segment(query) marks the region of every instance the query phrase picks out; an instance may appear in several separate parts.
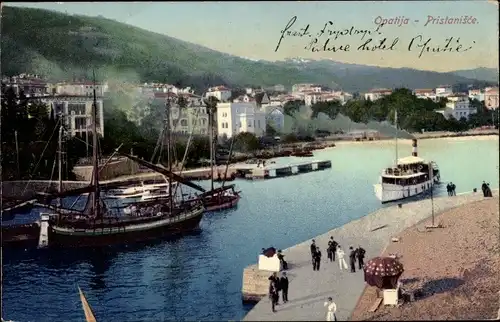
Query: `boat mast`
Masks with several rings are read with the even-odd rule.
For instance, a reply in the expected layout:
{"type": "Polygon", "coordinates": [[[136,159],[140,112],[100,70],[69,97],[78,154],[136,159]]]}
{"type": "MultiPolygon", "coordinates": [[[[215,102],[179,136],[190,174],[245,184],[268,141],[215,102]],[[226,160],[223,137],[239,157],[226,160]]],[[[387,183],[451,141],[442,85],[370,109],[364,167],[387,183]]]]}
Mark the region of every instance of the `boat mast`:
{"type": "Polygon", "coordinates": [[[93,176],[94,194],[92,194],[92,208],[94,212],[94,216],[100,216],[99,205],[99,199],[100,193],[99,188],[98,175],[99,171],[98,164],[98,147],[97,126],[96,121],[97,123],[97,107],[96,90],[96,86],[95,71],[93,69],[93,98],[92,121],[92,125],[93,147],[93,176]]]}
{"type": "Polygon", "coordinates": [[[395,140],[395,155],[396,159],[395,163],[397,167],[398,163],[398,124],[397,109],[395,109],[395,127],[396,131],[395,140]]]}
{"type": "MultiPolygon", "coordinates": [[[[165,126],[167,134],[167,158],[169,172],[172,172],[171,151],[171,138],[170,117],[171,107],[170,90],[169,90],[166,104],[165,109],[166,116],[165,121],[166,122],[165,126]]],[[[168,179],[169,197],[169,205],[170,213],[174,212],[173,211],[173,197],[174,197],[172,193],[172,179],[170,178],[168,179]]]]}
{"type": "MultiPolygon", "coordinates": [[[[62,135],[63,131],[62,118],[61,114],[59,114],[59,123],[60,123],[59,127],[58,148],[59,152],[58,153],[58,192],[61,193],[62,191],[62,135]]],[[[58,206],[61,207],[61,198],[58,198],[58,206]]]]}
{"type": "Polygon", "coordinates": [[[214,143],[213,136],[214,132],[213,125],[214,124],[213,111],[211,98],[210,96],[207,100],[207,104],[209,117],[209,134],[210,156],[210,162],[211,184],[211,190],[214,190],[214,143]]]}

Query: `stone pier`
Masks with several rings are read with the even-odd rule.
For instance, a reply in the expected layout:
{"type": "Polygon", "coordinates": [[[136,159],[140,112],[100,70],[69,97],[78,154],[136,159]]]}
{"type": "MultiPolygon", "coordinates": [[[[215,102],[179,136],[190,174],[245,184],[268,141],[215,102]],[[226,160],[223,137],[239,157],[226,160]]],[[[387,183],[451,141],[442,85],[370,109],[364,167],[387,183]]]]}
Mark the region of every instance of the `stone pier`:
{"type": "MultiPolygon", "coordinates": [[[[289,303],[278,305],[276,314],[271,311],[271,305],[267,296],[268,278],[272,273],[259,271],[254,264],[246,268],[243,277],[243,299],[248,301],[261,299],[256,305],[246,316],[243,320],[254,321],[274,320],[279,321],[297,321],[301,320],[314,321],[325,320],[326,312],[323,304],[330,295],[337,304],[337,320],[348,320],[365,286],[363,272],[358,270],[354,274],[347,270],[340,270],[337,262],[328,262],[326,251],[328,241],[331,235],[340,244],[348,256],[350,246],[356,247],[360,244],[366,251],[366,260],[380,255],[392,237],[397,237],[399,233],[431,216],[431,203],[428,199],[403,204],[401,208],[397,206],[383,208],[369,215],[332,230],[314,238],[323,255],[320,271],[312,271],[310,248],[311,239],[284,250],[285,259],[288,263],[289,268],[287,274],[290,281],[289,290],[289,303]]],[[[434,199],[434,209],[436,215],[450,209],[484,199],[482,192],[461,194],[453,197],[440,197],[434,199]]],[[[497,198],[498,189],[493,192],[497,198]]],[[[438,215],[435,223],[439,222],[438,215]]],[[[258,252],[255,256],[257,261],[258,252]]]]}

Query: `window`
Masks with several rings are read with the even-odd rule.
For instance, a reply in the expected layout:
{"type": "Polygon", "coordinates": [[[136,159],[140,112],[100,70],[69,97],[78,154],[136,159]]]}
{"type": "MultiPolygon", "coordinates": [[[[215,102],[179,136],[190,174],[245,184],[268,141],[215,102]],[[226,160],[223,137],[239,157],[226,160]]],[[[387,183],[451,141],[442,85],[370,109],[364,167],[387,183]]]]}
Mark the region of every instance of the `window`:
{"type": "Polygon", "coordinates": [[[84,130],[86,129],[86,125],[87,119],[86,117],[75,117],[75,130],[84,130]]]}
{"type": "Polygon", "coordinates": [[[260,120],[256,121],[258,122],[258,128],[260,129],[261,128],[261,124],[260,120]]]}
{"type": "Polygon", "coordinates": [[[249,120],[248,125],[249,128],[252,127],[252,122],[250,121],[249,120]]]}
{"type": "Polygon", "coordinates": [[[188,124],[188,123],[186,119],[181,119],[180,124],[181,122],[181,126],[187,126],[188,124]]]}
{"type": "Polygon", "coordinates": [[[86,104],[84,103],[69,103],[68,106],[68,114],[71,115],[73,111],[75,115],[85,115],[86,109],[86,104]]]}

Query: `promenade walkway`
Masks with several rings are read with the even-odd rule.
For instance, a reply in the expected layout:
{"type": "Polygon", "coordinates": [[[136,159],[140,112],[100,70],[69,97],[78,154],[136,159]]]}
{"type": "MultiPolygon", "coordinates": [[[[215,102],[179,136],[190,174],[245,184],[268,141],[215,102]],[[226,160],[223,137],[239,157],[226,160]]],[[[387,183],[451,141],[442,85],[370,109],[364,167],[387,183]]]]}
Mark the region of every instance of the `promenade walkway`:
{"type": "MultiPolygon", "coordinates": [[[[392,237],[406,229],[431,216],[431,201],[428,199],[405,204],[400,209],[396,206],[385,208],[314,238],[323,255],[320,271],[312,271],[310,248],[311,239],[283,251],[285,258],[289,264],[288,276],[290,281],[289,290],[289,302],[285,305],[281,300],[276,313],[272,313],[270,301],[267,297],[262,300],[245,316],[244,320],[249,321],[275,320],[280,321],[297,321],[302,320],[313,321],[326,320],[326,310],[323,304],[327,297],[331,296],[337,305],[337,320],[348,320],[365,286],[363,272],[358,270],[353,274],[349,270],[340,271],[337,260],[332,263],[328,262],[326,251],[328,241],[331,235],[339,243],[348,255],[350,246],[354,247],[361,245],[366,251],[366,260],[380,255],[392,237]]],[[[434,199],[434,209],[437,214],[452,208],[483,199],[482,192],[457,195],[453,197],[442,197],[434,199]]],[[[332,208],[332,217],[336,213],[332,208]]],[[[438,216],[435,223],[439,222],[438,216]]],[[[495,191],[494,196],[499,192],[495,191]]]]}

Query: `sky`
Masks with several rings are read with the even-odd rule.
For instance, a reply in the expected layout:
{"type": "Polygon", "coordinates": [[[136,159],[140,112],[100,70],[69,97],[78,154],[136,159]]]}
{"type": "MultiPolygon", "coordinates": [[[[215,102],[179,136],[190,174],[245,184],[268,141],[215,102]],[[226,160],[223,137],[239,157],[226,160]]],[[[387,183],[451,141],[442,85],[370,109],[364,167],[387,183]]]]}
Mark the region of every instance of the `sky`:
{"type": "Polygon", "coordinates": [[[458,0],[454,1],[382,1],[278,2],[269,1],[249,2],[86,2],[66,3],[62,2],[22,3],[8,2],[3,5],[30,7],[54,10],[70,14],[101,16],[204,46],[223,52],[251,59],[282,60],[286,58],[329,59],[342,62],[385,67],[406,67],[441,72],[482,67],[498,68],[498,4],[482,0],[458,0]],[[367,30],[373,33],[361,39],[361,34],[340,36],[336,39],[331,38],[326,48],[350,45],[348,51],[324,51],[314,52],[305,49],[313,38],[318,38],[316,48],[321,49],[328,38],[325,33],[320,37],[316,37],[325,24],[331,21],[330,30],[341,32],[346,29],[367,30]],[[373,44],[377,44],[385,37],[388,49],[395,38],[400,38],[392,50],[356,50],[371,37],[373,44]],[[278,50],[275,50],[283,31],[293,16],[298,17],[288,31],[298,31],[309,24],[308,33],[302,37],[285,35],[278,50]],[[442,52],[424,51],[419,58],[421,46],[430,39],[426,46],[444,48],[449,37],[453,37],[450,46],[454,52],[442,52]],[[465,24],[433,24],[427,21],[437,21],[448,16],[455,18],[469,16],[465,24]],[[384,19],[388,22],[376,32],[375,30],[384,19]],[[461,53],[454,50],[460,44],[461,50],[471,48],[461,53]],[[417,36],[409,50],[410,41],[417,36]],[[473,17],[476,23],[471,24],[473,17]]]}

